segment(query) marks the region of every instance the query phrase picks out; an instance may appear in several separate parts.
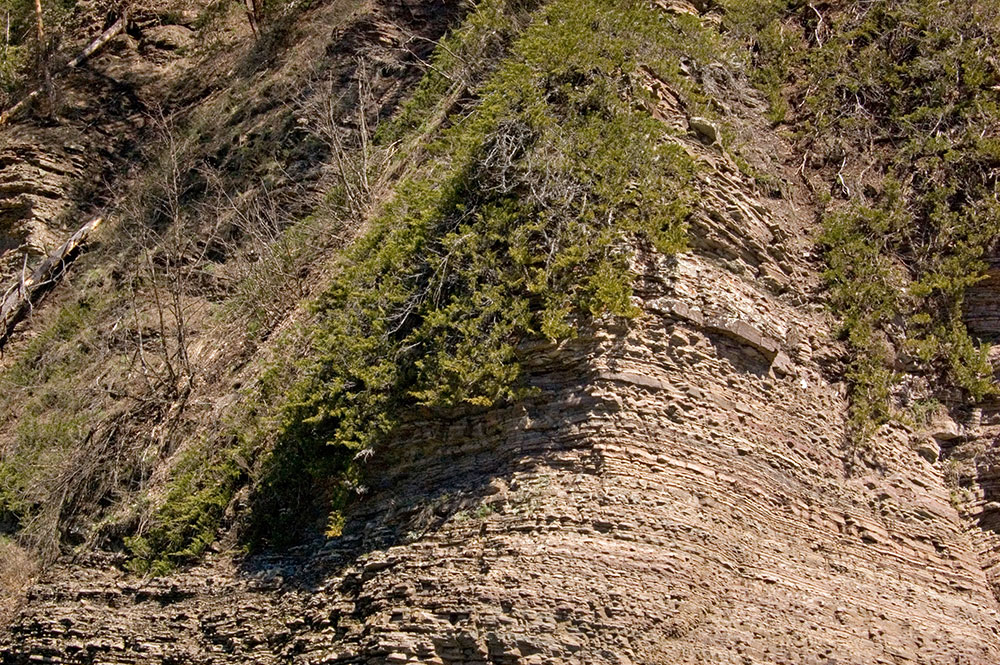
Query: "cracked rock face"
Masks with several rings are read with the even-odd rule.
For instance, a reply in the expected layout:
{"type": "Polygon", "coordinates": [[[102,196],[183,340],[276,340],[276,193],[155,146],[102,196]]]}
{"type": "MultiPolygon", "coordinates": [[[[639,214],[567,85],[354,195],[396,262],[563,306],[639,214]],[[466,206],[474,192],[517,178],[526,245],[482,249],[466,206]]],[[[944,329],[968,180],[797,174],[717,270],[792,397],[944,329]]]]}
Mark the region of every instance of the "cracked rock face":
{"type": "MultiPolygon", "coordinates": [[[[989,436],[998,418],[987,413],[971,438],[937,437],[933,455],[905,432],[873,443],[881,468],[857,470],[845,463],[843,386],[830,380],[826,366],[837,354],[818,289],[802,194],[793,190],[785,200],[763,199],[718,147],[691,136],[678,140],[704,164],[691,251],[674,258],[638,257],[636,298],[644,313],[626,328],[600,326],[568,343],[529,349],[527,369],[540,394],[523,404],[442,422],[410,422],[371,461],[375,485],[345,527],[345,536],[278,555],[244,559],[217,552],[202,565],[158,580],[138,580],[121,572],[121,556],[101,553],[59,563],[32,591],[25,609],[0,645],[1,663],[287,663],[511,665],[692,663],[765,664],[902,663],[984,665],[1000,662],[996,589],[1000,500],[989,502],[993,465],[982,451],[965,470],[984,498],[959,512],[940,449],[989,436]]],[[[730,109],[739,122],[753,123],[762,111],[751,103],[730,109]]],[[[683,125],[679,109],[664,103],[663,121],[683,125]]]]}
{"type": "MultiPolygon", "coordinates": [[[[80,176],[86,167],[85,152],[81,147],[71,144],[51,150],[39,149],[39,139],[17,137],[0,146],[0,260],[10,251],[26,246],[34,254],[42,254],[62,241],[56,221],[72,207],[69,189],[80,176]]],[[[12,268],[8,264],[5,273],[12,268]]]]}
{"type": "Polygon", "coordinates": [[[850,476],[842,460],[843,391],[826,380],[812,350],[825,345],[823,312],[779,296],[695,253],[671,262],[652,260],[644,267],[641,295],[647,313],[628,329],[602,329],[558,348],[534,349],[531,372],[542,393],[532,402],[451,422],[412,422],[373,460],[382,481],[345,529],[348,536],[279,556],[236,562],[221,554],[194,570],[144,583],[115,572],[115,559],[96,558],[60,566],[35,591],[2,652],[4,662],[178,663],[818,663],[993,663],[999,660],[996,605],[970,533],[950,501],[940,470],[902,440],[881,442],[889,465],[885,473],[850,476]],[[756,341],[766,333],[791,360],[781,373],[756,341]],[[692,312],[746,322],[734,332],[698,322],[692,312]]]}

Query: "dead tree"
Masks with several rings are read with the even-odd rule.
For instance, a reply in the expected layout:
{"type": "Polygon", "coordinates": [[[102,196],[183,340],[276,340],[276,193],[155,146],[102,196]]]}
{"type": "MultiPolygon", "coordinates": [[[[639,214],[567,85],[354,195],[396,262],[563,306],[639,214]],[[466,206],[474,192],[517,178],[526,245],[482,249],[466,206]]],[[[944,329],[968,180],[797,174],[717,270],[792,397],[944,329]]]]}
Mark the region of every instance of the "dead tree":
{"type": "Polygon", "coordinates": [[[49,63],[50,59],[50,49],[46,37],[41,0],[35,0],[36,28],[36,71],[39,77],[39,87],[44,93],[43,99],[44,115],[50,115],[52,108],[53,88],[49,63]]]}
{"type": "Polygon", "coordinates": [[[90,220],[80,228],[54,252],[41,262],[29,276],[22,275],[8,287],[0,304],[0,352],[4,348],[16,326],[31,310],[38,300],[58,282],[64,274],[90,236],[103,223],[103,217],[99,216],[90,220]]]}

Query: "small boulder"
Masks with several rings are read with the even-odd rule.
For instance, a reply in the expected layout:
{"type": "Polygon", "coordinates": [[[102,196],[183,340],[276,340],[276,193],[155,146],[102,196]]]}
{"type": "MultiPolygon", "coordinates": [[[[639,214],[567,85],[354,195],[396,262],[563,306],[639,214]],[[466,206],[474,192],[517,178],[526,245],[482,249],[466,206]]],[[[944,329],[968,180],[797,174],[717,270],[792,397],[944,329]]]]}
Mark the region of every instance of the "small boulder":
{"type": "Polygon", "coordinates": [[[947,442],[961,437],[961,431],[959,426],[943,409],[939,409],[934,415],[928,425],[928,434],[935,440],[939,442],[947,442]]]}
{"type": "Polygon", "coordinates": [[[916,453],[932,464],[938,461],[940,454],[940,446],[934,438],[926,438],[919,441],[914,448],[916,453]]]}
{"type": "Polygon", "coordinates": [[[171,51],[187,48],[194,42],[194,36],[192,30],[180,25],[161,25],[148,28],[143,31],[143,43],[157,49],[171,51]]]}
{"type": "Polygon", "coordinates": [[[714,144],[718,138],[718,131],[715,125],[707,119],[700,117],[693,117],[688,120],[689,129],[697,135],[701,141],[707,145],[714,144]]]}

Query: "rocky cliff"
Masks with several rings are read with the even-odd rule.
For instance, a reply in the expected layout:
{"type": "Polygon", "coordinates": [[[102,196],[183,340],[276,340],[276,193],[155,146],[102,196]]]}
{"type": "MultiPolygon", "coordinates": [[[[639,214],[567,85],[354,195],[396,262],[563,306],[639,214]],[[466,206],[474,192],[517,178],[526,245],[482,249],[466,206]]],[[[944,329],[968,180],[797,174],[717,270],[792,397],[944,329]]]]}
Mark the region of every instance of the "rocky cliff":
{"type": "MultiPolygon", "coordinates": [[[[155,578],[126,573],[127,555],[113,547],[81,548],[44,569],[0,643],[2,663],[383,663],[495,664],[616,663],[955,663],[982,665],[1000,662],[996,463],[996,405],[988,401],[966,417],[941,413],[925,427],[890,426],[860,450],[847,436],[847,390],[840,374],[845,351],[826,303],[814,241],[817,221],[813,184],[793,146],[764,120],[766,105],[744,80],[722,69],[697,74],[754,164],[781,183],[780,193],[755,181],[718,142],[714,123],[689,117],[666,82],[648,78],[657,118],[679,130],[675,140],[698,165],[688,251],[672,256],[639,250],[631,263],[638,317],[589,321],[573,339],[525,343],[524,368],[534,393],[513,405],[457,409],[448,417],[416,409],[366,461],[373,484],[348,511],[342,535],[272,552],[244,555],[225,532],[201,562],[155,578]]],[[[983,282],[969,299],[968,324],[985,336],[997,333],[990,303],[996,280],[983,282]]],[[[430,19],[402,26],[402,4],[373,36],[399,45],[421,27],[432,37],[441,29],[430,19]]],[[[663,9],[698,16],[686,3],[663,9]]],[[[369,25],[386,17],[378,6],[369,25]]]]}

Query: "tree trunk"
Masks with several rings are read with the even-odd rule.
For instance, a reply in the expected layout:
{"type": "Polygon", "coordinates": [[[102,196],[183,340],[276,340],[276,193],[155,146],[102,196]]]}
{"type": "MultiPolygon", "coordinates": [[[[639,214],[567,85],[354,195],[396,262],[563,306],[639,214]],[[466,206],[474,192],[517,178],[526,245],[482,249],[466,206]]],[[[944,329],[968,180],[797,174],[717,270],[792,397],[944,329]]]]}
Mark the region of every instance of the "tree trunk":
{"type": "Polygon", "coordinates": [[[259,38],[259,28],[258,24],[259,14],[257,7],[257,3],[253,0],[245,0],[245,4],[247,13],[248,21],[255,39],[259,38]]]}
{"type": "Polygon", "coordinates": [[[52,85],[49,67],[49,54],[46,39],[41,0],[35,0],[36,28],[36,64],[37,72],[40,78],[40,86],[44,93],[43,100],[43,114],[48,116],[51,112],[52,102],[52,85]]]}

